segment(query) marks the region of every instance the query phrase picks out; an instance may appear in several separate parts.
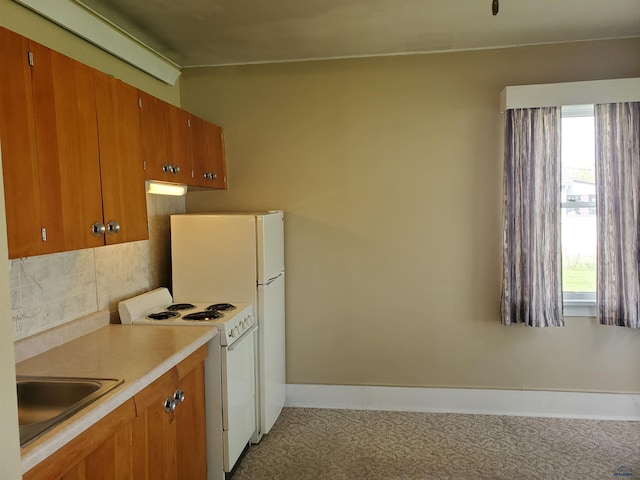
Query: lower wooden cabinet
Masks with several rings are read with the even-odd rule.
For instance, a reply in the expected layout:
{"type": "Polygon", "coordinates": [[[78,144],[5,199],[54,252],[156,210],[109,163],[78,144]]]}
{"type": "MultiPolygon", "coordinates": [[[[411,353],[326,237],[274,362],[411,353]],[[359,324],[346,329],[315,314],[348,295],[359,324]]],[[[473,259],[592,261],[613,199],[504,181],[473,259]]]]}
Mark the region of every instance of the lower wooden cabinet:
{"type": "Polygon", "coordinates": [[[206,480],[206,457],[205,403],[204,392],[204,361],[208,348],[204,346],[86,431],[81,434],[45,460],[23,475],[24,480],[171,480],[179,479],[206,480]],[[173,412],[166,412],[165,405],[176,401],[173,412]],[[184,400],[180,402],[180,392],[184,393],[184,400]],[[178,390],[178,402],[175,397],[178,390]]]}

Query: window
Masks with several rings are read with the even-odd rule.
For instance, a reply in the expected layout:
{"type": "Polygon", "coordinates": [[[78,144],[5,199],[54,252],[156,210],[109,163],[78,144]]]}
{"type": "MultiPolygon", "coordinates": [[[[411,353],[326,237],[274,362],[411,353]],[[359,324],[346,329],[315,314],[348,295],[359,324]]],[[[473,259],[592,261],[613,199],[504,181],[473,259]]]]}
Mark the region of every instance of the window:
{"type": "Polygon", "coordinates": [[[597,242],[595,164],[594,115],[593,105],[562,106],[561,141],[561,166],[562,172],[561,205],[562,281],[564,312],[566,316],[595,315],[597,242]]]}
{"type": "Polygon", "coordinates": [[[640,328],[640,220],[640,122],[640,78],[505,87],[501,93],[501,110],[505,113],[503,258],[501,304],[501,316],[503,325],[524,324],[537,327],[563,326],[563,316],[596,316],[600,324],[640,328]]]}

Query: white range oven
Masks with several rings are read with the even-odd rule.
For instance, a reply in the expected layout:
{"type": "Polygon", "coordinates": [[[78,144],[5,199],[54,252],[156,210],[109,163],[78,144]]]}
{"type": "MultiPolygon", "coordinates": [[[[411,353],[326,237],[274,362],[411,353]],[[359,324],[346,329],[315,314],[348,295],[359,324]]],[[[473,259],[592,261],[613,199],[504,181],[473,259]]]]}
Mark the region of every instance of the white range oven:
{"type": "Polygon", "coordinates": [[[233,468],[238,459],[256,432],[256,375],[257,325],[253,316],[253,309],[250,304],[208,303],[173,303],[171,295],[166,288],[158,288],[119,303],[119,312],[122,324],[155,326],[217,327],[219,334],[209,343],[209,354],[205,362],[205,385],[208,480],[222,480],[233,468]]]}

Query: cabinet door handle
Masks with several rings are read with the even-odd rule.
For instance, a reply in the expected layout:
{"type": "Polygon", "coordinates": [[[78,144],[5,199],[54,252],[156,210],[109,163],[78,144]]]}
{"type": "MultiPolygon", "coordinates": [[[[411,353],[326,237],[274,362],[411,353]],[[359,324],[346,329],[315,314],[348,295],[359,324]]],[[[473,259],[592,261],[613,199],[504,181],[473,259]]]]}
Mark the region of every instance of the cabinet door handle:
{"type": "Polygon", "coordinates": [[[91,228],[92,234],[97,237],[101,236],[105,234],[106,229],[104,224],[100,222],[94,222],[91,228]]]}
{"type": "Polygon", "coordinates": [[[177,404],[184,402],[185,398],[185,394],[182,390],[178,389],[177,389],[174,394],[174,399],[177,404]]]}
{"type": "Polygon", "coordinates": [[[121,228],[119,223],[113,220],[108,222],[107,227],[107,232],[112,235],[114,235],[120,232],[121,228]]]}
{"type": "Polygon", "coordinates": [[[169,414],[173,414],[177,405],[177,401],[175,399],[168,397],[164,402],[164,409],[165,413],[169,414]]]}

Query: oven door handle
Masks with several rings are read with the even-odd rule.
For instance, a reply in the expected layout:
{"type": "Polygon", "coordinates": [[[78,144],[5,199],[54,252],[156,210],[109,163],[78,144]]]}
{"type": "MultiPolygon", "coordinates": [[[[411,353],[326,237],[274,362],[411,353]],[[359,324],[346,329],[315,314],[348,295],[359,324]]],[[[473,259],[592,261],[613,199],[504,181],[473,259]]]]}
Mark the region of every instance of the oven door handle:
{"type": "Polygon", "coordinates": [[[227,351],[231,352],[232,351],[243,341],[250,335],[254,333],[257,329],[259,325],[255,324],[254,325],[244,332],[233,344],[228,347],[227,346],[227,351]]]}

